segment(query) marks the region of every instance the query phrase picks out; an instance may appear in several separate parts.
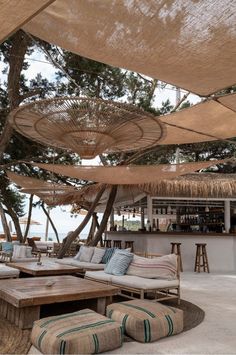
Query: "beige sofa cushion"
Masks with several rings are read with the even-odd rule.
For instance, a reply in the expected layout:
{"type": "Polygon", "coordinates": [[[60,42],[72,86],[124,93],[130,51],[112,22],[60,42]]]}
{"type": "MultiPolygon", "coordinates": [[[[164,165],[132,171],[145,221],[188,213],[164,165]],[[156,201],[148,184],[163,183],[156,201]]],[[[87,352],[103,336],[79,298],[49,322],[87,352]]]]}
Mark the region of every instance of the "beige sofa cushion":
{"type": "Polygon", "coordinates": [[[13,259],[24,258],[32,258],[32,247],[24,245],[14,245],[13,248],[13,253],[12,257],[13,259]]]}
{"type": "Polygon", "coordinates": [[[112,284],[114,284],[128,287],[141,289],[145,290],[149,290],[156,289],[178,287],[179,285],[179,280],[177,279],[173,280],[153,279],[147,279],[136,276],[133,276],[126,275],[122,276],[112,276],[112,284]]]}
{"type": "Polygon", "coordinates": [[[170,255],[166,255],[159,257],[150,259],[142,257],[135,255],[126,273],[126,275],[134,276],[138,276],[144,278],[168,279],[169,280],[175,279],[177,276],[177,255],[173,254],[168,254],[170,255]]]}
{"type": "Polygon", "coordinates": [[[152,342],[164,337],[180,333],[183,329],[183,311],[179,309],[163,305],[159,303],[154,303],[147,300],[134,300],[130,301],[111,304],[107,308],[107,316],[119,323],[124,327],[124,330],[127,335],[140,342],[152,342]]]}
{"type": "Polygon", "coordinates": [[[0,279],[4,279],[9,278],[19,277],[19,270],[16,269],[5,265],[0,264],[0,279]]]}
{"type": "Polygon", "coordinates": [[[74,266],[78,267],[82,269],[96,270],[100,270],[104,269],[105,265],[103,264],[99,264],[88,262],[83,262],[76,260],[73,258],[66,258],[62,259],[58,259],[54,261],[57,263],[67,265],[74,266]]]}
{"type": "Polygon", "coordinates": [[[112,279],[112,275],[110,274],[108,274],[101,270],[102,271],[86,271],[85,278],[88,277],[92,279],[101,281],[110,283],[112,279]]]}

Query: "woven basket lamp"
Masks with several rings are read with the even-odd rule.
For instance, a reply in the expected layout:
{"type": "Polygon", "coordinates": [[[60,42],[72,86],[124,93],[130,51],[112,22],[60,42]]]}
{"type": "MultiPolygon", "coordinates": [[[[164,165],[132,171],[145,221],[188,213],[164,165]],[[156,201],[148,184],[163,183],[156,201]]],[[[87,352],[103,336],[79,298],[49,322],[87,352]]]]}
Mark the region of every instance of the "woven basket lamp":
{"type": "Polygon", "coordinates": [[[158,144],[164,135],[164,125],[154,116],[130,105],[97,99],[77,97],[70,98],[57,98],[38,101],[27,105],[21,106],[10,114],[10,120],[13,127],[20,133],[30,139],[45,145],[70,150],[79,154],[82,159],[91,159],[102,153],[133,151],[150,147],[158,144]]]}

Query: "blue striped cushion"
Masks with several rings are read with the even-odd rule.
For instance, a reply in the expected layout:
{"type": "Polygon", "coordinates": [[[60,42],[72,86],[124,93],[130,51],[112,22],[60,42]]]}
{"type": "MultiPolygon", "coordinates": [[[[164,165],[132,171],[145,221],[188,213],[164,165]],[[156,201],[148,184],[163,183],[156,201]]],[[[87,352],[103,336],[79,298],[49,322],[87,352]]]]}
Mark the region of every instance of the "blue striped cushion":
{"type": "Polygon", "coordinates": [[[103,257],[101,263],[105,264],[108,263],[111,258],[113,254],[116,249],[117,248],[107,248],[103,257]]]}
{"type": "Polygon", "coordinates": [[[115,275],[117,276],[121,276],[125,274],[133,258],[133,254],[125,250],[121,250],[117,249],[112,257],[105,267],[104,271],[109,274],[115,275]]]}

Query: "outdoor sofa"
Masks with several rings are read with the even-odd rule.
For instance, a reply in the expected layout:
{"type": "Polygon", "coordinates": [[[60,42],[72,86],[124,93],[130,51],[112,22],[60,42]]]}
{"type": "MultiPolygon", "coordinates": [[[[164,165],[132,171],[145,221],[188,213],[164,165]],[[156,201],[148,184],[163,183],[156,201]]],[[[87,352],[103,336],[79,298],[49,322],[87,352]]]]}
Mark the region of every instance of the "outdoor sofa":
{"type": "Polygon", "coordinates": [[[134,261],[130,265],[125,275],[119,276],[107,273],[103,270],[95,271],[86,271],[85,278],[91,280],[108,284],[119,287],[120,291],[120,295],[130,299],[134,299],[138,298],[143,299],[148,298],[154,301],[159,301],[169,299],[176,299],[179,305],[180,301],[180,276],[179,257],[174,254],[168,255],[150,259],[137,256],[135,256],[134,261]],[[176,264],[176,273],[168,278],[168,271],[166,275],[162,273],[165,268],[170,270],[173,264],[169,267],[168,264],[168,259],[173,263],[173,260],[176,264]],[[138,265],[136,269],[132,266],[134,264],[138,265]]]}

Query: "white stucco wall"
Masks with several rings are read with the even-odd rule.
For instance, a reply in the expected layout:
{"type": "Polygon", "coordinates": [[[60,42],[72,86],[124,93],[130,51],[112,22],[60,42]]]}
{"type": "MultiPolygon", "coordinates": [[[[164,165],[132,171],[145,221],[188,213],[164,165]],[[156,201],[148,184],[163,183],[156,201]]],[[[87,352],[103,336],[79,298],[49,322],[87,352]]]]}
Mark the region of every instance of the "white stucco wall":
{"type": "Polygon", "coordinates": [[[196,249],[195,243],[207,243],[207,250],[209,266],[211,272],[231,272],[236,273],[236,235],[221,234],[217,235],[207,234],[180,234],[156,233],[124,232],[107,232],[107,239],[124,241],[133,240],[135,241],[134,246],[136,252],[143,252],[165,254],[169,254],[171,250],[170,242],[178,242],[182,243],[181,248],[183,268],[186,271],[193,271],[194,268],[196,249]]]}

